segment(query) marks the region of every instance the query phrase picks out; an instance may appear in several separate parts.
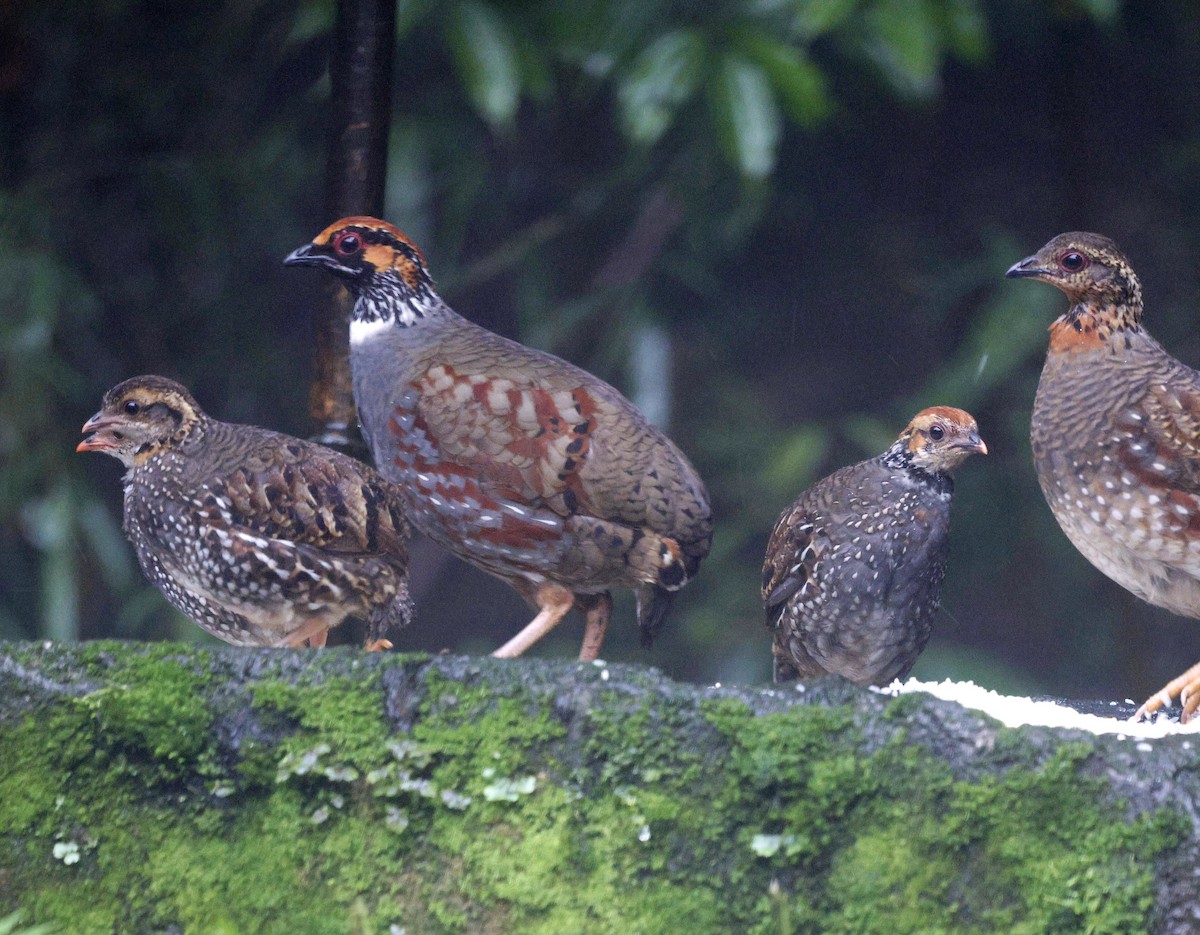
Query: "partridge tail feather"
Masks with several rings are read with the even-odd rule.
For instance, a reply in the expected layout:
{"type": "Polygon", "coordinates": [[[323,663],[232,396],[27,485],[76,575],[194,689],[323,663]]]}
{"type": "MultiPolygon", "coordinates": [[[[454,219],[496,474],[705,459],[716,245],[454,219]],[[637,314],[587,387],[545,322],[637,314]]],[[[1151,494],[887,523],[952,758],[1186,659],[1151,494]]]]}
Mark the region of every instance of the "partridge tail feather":
{"type": "Polygon", "coordinates": [[[638,623],[641,634],[641,643],[644,648],[649,648],[663,627],[676,592],[657,585],[651,585],[637,589],[636,595],[638,623]]]}
{"type": "Polygon", "coordinates": [[[411,624],[414,612],[414,603],[409,593],[407,582],[402,580],[398,584],[397,590],[391,601],[375,610],[371,615],[368,623],[367,642],[384,640],[390,642],[397,632],[411,624]]]}

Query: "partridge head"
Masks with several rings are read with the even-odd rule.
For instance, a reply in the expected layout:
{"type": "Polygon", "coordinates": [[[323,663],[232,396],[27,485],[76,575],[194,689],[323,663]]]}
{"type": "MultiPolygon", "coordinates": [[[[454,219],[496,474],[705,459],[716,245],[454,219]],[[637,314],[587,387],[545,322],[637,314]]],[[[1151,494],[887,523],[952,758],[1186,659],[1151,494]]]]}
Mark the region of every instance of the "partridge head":
{"type": "MultiPolygon", "coordinates": [[[[1141,284],[1127,259],[1111,240],[1095,233],[1062,233],[1007,272],[1009,277],[1035,279],[1056,286],[1067,296],[1070,306],[1051,326],[1049,347],[1035,402],[1031,430],[1034,461],[1042,491],[1058,523],[1077,549],[1099,570],[1142,599],[1181,615],[1200,618],[1200,374],[1168,354],[1144,329],[1141,284]]],[[[1170,683],[1140,708],[1145,715],[1180,697],[1185,721],[1200,707],[1200,666],[1196,666],[1170,683]]]]}
{"type": "Polygon", "coordinates": [[[951,473],[972,454],[988,452],[972,416],[959,408],[937,406],[919,412],[891,446],[879,456],[838,470],[810,487],[780,517],[769,540],[763,570],[762,592],[768,626],[772,632],[775,681],[835,673],[861,685],[883,685],[907,675],[930,636],[946,566],[952,481],[951,473]]]}
{"type": "Polygon", "coordinates": [[[397,489],[370,468],[331,449],[257,427],[222,423],[207,416],[184,386],[160,376],[143,376],[124,381],[105,393],[101,409],[87,421],[78,451],[100,451],[124,464],[124,528],[137,553],[142,570],[172,604],[208,632],[232,644],[246,646],[323,645],[329,629],[352,615],[369,621],[369,648],[385,648],[389,632],[406,624],[412,615],[407,580],[407,527],[397,489]]]}
{"type": "Polygon", "coordinates": [[[711,543],[711,512],[703,483],[681,451],[613,387],[568,362],[501,337],[460,317],[437,294],[420,250],[398,229],[379,219],[352,216],[332,224],[284,262],[321,268],[341,280],[356,298],[349,332],[354,389],[362,430],[381,472],[401,487],[412,524],[448,551],[506,582],[539,609],[532,622],[495,652],[500,656],[517,656],[557,625],[573,605],[585,610],[587,621],[581,658],[596,657],[610,616],[612,588],[631,588],[638,598],[638,621],[647,645],[661,627],[674,594],[695,574],[711,543]]]}

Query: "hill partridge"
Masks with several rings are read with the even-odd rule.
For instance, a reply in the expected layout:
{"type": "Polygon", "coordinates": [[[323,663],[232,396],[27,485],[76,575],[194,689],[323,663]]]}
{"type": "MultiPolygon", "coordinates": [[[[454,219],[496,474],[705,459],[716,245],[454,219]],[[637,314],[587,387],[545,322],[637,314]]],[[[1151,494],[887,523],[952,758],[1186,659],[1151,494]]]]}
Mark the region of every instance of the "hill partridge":
{"type": "MultiPolygon", "coordinates": [[[[1044,496],[1063,531],[1080,552],[1100,571],[1145,601],[1182,615],[1200,618],[1200,374],[1169,355],[1142,327],[1143,303],[1139,280],[1124,255],[1110,239],[1093,233],[1059,234],[1035,254],[1010,267],[1007,276],[1030,278],[1054,285],[1066,295],[1071,307],[1050,326],[1049,347],[1035,400],[1031,433],[1034,462],[1044,496]]],[[[1164,687],[1138,710],[1143,717],[1180,698],[1185,722],[1200,708],[1200,663],[1164,687]]]]}
{"type": "Polygon", "coordinates": [[[328,448],[261,428],[220,422],[207,416],[184,386],[160,376],[139,376],[122,382],[105,393],[101,409],[82,426],[87,436],[76,450],[103,452],[124,463],[124,526],[144,573],[173,605],[214,636],[238,646],[323,646],[329,629],[353,614],[369,623],[369,648],[387,648],[386,634],[410,621],[411,609],[407,580],[407,527],[397,489],[369,467],[328,448]]]}
{"type": "Polygon", "coordinates": [[[557,625],[573,605],[586,611],[586,628],[580,659],[593,659],[599,651],[611,612],[610,588],[634,589],[643,644],[648,645],[660,628],[675,592],[688,582],[711,547],[711,513],[704,484],[681,451],[614,388],[580,368],[487,331],[458,315],[436,293],[421,251],[394,226],[370,217],[340,219],[285,259],[287,264],[316,266],[336,275],[355,297],[350,332],[354,392],[364,435],[382,473],[400,484],[412,525],[450,552],[509,584],[539,610],[531,623],[494,653],[502,657],[517,656],[557,625]]]}
{"type": "Polygon", "coordinates": [[[769,540],[763,570],[762,594],[768,626],[774,631],[773,654],[775,682],[834,673],[860,685],[884,685],[907,675],[929,638],[946,566],[953,470],[973,453],[988,453],[973,417],[961,409],[935,406],[918,413],[893,444],[881,455],[836,471],[807,489],[779,518],[769,540]]]}

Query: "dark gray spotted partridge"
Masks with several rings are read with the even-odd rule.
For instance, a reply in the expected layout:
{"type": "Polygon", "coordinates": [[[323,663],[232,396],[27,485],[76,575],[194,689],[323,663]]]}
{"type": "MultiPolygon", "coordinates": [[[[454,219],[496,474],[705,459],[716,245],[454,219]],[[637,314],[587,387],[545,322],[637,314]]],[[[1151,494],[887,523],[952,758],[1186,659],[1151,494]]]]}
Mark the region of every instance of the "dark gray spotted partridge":
{"type": "Polygon", "coordinates": [[[906,676],[929,639],[946,567],[953,470],[973,453],[987,454],[973,417],[961,409],[935,406],[918,413],[892,446],[880,456],[840,469],[811,486],[780,517],[769,540],[763,571],[762,593],[768,626],[773,632],[774,681],[836,673],[860,685],[884,685],[906,676]]]}
{"type": "MultiPolygon", "coordinates": [[[[1035,279],[1053,285],[1065,294],[1071,306],[1050,327],[1049,346],[1035,401],[1031,432],[1033,456],[1042,491],[1057,521],[1072,543],[1096,568],[1140,598],[1178,614],[1200,619],[1200,373],[1170,356],[1142,325],[1143,303],[1139,280],[1124,255],[1109,238],[1092,233],[1076,232],[1056,236],[1037,253],[1010,267],[1007,276],[1035,279]]],[[[1200,708],[1200,667],[1199,663],[1169,683],[1139,708],[1140,717],[1180,700],[1184,722],[1200,708]]]]}
{"type": "Polygon", "coordinates": [[[120,383],[105,394],[101,408],[82,428],[88,435],[76,450],[109,453],[124,464],[124,526],[144,573],[173,605],[214,636],[238,646],[323,646],[329,630],[351,615],[368,620],[368,648],[390,647],[387,634],[408,623],[412,610],[407,581],[407,529],[397,488],[366,466],[331,449],[262,428],[218,422],[205,414],[184,386],[159,376],[139,376],[120,383]]]}
{"type": "Polygon", "coordinates": [[[412,525],[455,555],[508,583],[539,610],[533,620],[494,654],[516,657],[557,625],[573,605],[586,611],[586,627],[580,659],[592,659],[598,654],[611,613],[611,588],[634,589],[643,641],[647,646],[661,627],[673,596],[696,572],[712,541],[711,511],[703,483],[681,451],[610,385],[565,361],[498,336],[460,317],[437,295],[421,252],[396,227],[372,217],[340,219],[286,259],[286,264],[317,266],[337,276],[356,298],[349,332],[354,391],[363,432],[381,472],[401,485],[412,525]]]}

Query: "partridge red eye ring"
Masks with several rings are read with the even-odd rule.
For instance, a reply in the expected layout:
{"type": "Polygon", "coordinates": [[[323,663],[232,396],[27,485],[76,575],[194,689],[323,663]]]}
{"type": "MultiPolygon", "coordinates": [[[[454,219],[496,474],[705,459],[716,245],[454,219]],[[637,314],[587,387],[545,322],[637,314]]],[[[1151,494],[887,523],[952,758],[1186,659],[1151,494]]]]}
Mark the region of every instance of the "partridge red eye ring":
{"type": "Polygon", "coordinates": [[[352,256],[360,252],[362,245],[361,238],[355,233],[348,231],[342,231],[334,239],[332,244],[335,251],[344,256],[352,256]]]}

